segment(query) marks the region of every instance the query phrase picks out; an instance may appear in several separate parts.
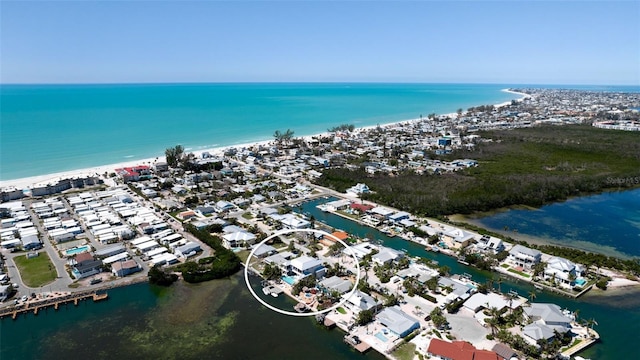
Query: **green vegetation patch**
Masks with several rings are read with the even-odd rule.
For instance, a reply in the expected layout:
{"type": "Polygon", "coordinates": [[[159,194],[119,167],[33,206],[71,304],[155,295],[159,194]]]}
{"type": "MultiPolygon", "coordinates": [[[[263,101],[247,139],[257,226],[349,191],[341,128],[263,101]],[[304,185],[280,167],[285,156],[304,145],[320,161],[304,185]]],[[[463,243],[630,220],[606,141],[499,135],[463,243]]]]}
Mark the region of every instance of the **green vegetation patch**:
{"type": "Polygon", "coordinates": [[[509,272],[517,274],[521,276],[529,278],[531,276],[528,274],[511,268],[507,270],[509,271],[509,272]]]}
{"type": "Polygon", "coordinates": [[[414,358],[416,346],[414,343],[409,342],[402,345],[394,351],[393,351],[392,355],[397,359],[402,360],[411,360],[414,358]]]}
{"type": "Polygon", "coordinates": [[[57,278],[57,272],[46,252],[40,252],[38,256],[28,259],[27,259],[26,255],[22,256],[18,256],[13,259],[20,273],[21,278],[25,285],[35,288],[51,283],[57,278]]]}
{"type": "Polygon", "coordinates": [[[316,183],[342,192],[357,183],[365,183],[375,192],[363,195],[364,199],[392,206],[418,215],[435,216],[455,214],[466,214],[516,205],[541,206],[547,203],[566,199],[573,196],[635,185],[615,180],[640,177],[640,142],[637,133],[599,129],[586,125],[566,126],[544,126],[503,131],[480,132],[482,137],[494,142],[480,143],[475,151],[458,151],[440,159],[449,161],[458,158],[472,158],[478,160],[479,166],[456,172],[437,175],[419,175],[410,170],[404,170],[395,177],[384,174],[369,174],[361,167],[354,171],[344,168],[326,169],[316,183]]]}
{"type": "Polygon", "coordinates": [[[341,314],[345,314],[347,313],[345,309],[342,307],[338,307],[336,310],[341,314]]]}

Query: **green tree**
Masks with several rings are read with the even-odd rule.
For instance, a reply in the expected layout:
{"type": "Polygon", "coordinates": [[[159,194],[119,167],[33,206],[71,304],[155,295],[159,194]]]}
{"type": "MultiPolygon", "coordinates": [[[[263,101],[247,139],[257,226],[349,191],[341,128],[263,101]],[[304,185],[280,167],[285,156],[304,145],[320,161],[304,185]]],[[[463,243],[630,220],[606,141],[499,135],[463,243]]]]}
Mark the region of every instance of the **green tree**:
{"type": "Polygon", "coordinates": [[[372,310],[363,310],[361,311],[360,311],[356,319],[356,324],[360,326],[365,325],[374,320],[374,314],[372,310]]]}
{"type": "Polygon", "coordinates": [[[183,158],[184,154],[184,149],[182,145],[176,145],[176,146],[168,148],[165,151],[165,155],[167,163],[170,167],[177,167],[181,162],[183,158]]]}

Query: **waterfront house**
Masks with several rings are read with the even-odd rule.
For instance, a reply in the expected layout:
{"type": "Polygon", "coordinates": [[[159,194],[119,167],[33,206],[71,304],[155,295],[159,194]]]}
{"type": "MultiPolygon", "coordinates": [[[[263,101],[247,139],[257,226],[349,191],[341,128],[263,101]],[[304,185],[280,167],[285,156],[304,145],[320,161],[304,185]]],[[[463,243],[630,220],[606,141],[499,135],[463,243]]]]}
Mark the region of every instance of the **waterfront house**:
{"type": "Polygon", "coordinates": [[[301,277],[305,277],[309,275],[313,275],[317,278],[321,278],[324,274],[326,269],[324,267],[322,262],[318,259],[304,255],[297,258],[290,260],[288,268],[288,272],[293,275],[301,277]]]}
{"type": "Polygon", "coordinates": [[[361,311],[365,310],[370,311],[377,311],[383,304],[369,295],[360,291],[361,290],[357,290],[350,296],[347,294],[343,295],[342,300],[345,300],[344,306],[353,313],[354,317],[361,311]]]}
{"type": "Polygon", "coordinates": [[[406,336],[416,329],[421,328],[418,320],[410,316],[404,312],[397,306],[387,307],[375,316],[376,320],[389,329],[393,333],[401,338],[406,336]]]}
{"type": "Polygon", "coordinates": [[[378,253],[372,256],[373,262],[377,264],[382,266],[386,264],[389,264],[400,259],[404,257],[404,253],[400,251],[391,248],[385,247],[381,247],[378,253]]]}
{"type": "Polygon", "coordinates": [[[509,306],[508,302],[504,298],[503,296],[492,292],[486,294],[480,293],[475,293],[464,302],[463,306],[468,309],[475,313],[483,309],[495,308],[500,311],[501,311],[509,306]]]}
{"type": "Polygon", "coordinates": [[[330,246],[334,245],[337,241],[335,240],[336,238],[342,241],[346,241],[349,236],[349,234],[343,231],[336,231],[331,234],[331,236],[323,235],[322,239],[319,242],[326,246],[330,246]]]}
{"type": "Polygon", "coordinates": [[[526,269],[531,269],[533,266],[541,261],[541,252],[518,244],[513,247],[509,252],[508,260],[514,265],[522,267],[526,269]]]}
{"type": "Polygon", "coordinates": [[[474,239],[474,235],[461,229],[455,228],[443,234],[447,238],[451,241],[458,247],[458,246],[463,248],[469,245],[474,239]]]}
{"type": "Polygon", "coordinates": [[[81,279],[97,274],[101,272],[103,263],[99,260],[84,260],[86,261],[79,262],[73,266],[72,271],[73,276],[77,279],[81,279]]]}
{"type": "Polygon", "coordinates": [[[201,248],[199,244],[190,241],[183,245],[179,246],[175,248],[174,253],[177,256],[186,258],[194,255],[199,251],[201,251],[201,248]]]}
{"type": "Polygon", "coordinates": [[[135,260],[131,259],[130,260],[114,262],[112,265],[112,272],[114,276],[123,277],[136,272],[141,271],[141,267],[137,264],[135,260]]]}
{"type": "Polygon", "coordinates": [[[583,274],[583,267],[561,257],[552,257],[547,261],[547,265],[544,271],[545,280],[554,279],[562,285],[570,287],[575,279],[583,274]]]}
{"type": "Polygon", "coordinates": [[[523,313],[532,322],[523,328],[523,334],[535,342],[542,340],[549,341],[553,339],[556,333],[564,334],[571,329],[571,325],[572,319],[560,309],[558,305],[546,303],[532,303],[531,306],[523,308],[523,313]]]}
{"type": "Polygon", "coordinates": [[[470,343],[463,341],[456,341],[450,342],[436,338],[434,338],[430,341],[427,353],[431,358],[445,360],[499,360],[501,359],[496,352],[485,350],[478,350],[470,343]]]}

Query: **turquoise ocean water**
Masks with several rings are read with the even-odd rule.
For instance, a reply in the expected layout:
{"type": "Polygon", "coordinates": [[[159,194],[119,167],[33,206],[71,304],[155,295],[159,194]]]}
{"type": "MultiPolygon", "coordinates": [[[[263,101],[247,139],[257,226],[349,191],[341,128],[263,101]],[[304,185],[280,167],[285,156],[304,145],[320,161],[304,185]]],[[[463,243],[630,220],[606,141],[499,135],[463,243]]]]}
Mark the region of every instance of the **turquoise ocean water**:
{"type": "Polygon", "coordinates": [[[196,150],[273,139],[274,130],[293,130],[296,136],[324,132],[330,127],[345,123],[360,127],[418,118],[421,114],[454,112],[458,109],[485,104],[495,104],[514,99],[519,96],[500,91],[510,85],[427,84],[311,83],[281,83],[231,84],[44,85],[0,85],[0,181],[160,156],[167,147],[181,144],[187,149],[196,150]]]}

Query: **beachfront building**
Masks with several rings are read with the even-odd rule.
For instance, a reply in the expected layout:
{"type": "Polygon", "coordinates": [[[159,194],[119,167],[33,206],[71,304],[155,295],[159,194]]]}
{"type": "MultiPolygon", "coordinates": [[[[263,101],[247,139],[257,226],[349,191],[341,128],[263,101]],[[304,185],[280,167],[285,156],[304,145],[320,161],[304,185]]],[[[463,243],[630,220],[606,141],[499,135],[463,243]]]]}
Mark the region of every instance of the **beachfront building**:
{"type": "Polygon", "coordinates": [[[145,165],[138,165],[138,166],[119,168],[115,169],[114,171],[118,177],[122,179],[124,183],[133,182],[147,179],[151,178],[151,174],[150,167],[145,165]]]}
{"type": "Polygon", "coordinates": [[[420,324],[418,320],[410,316],[404,312],[397,306],[385,308],[375,316],[376,320],[386,327],[390,331],[394,334],[402,338],[408,335],[413,331],[420,328],[420,324]]]}
{"type": "Polygon", "coordinates": [[[513,247],[509,252],[508,261],[517,266],[521,267],[525,269],[531,269],[533,266],[541,261],[541,252],[518,244],[513,247]]]}

